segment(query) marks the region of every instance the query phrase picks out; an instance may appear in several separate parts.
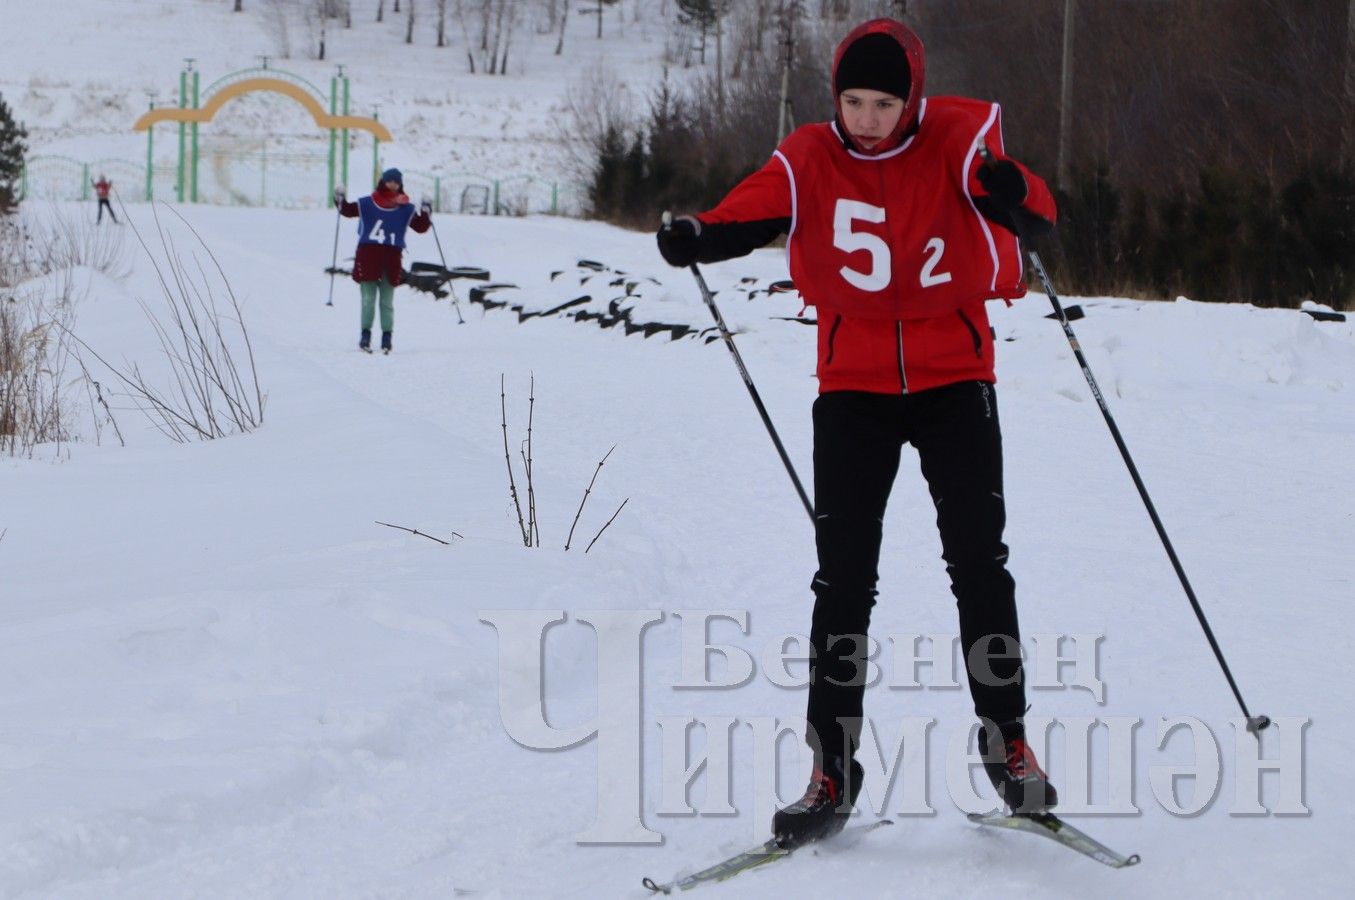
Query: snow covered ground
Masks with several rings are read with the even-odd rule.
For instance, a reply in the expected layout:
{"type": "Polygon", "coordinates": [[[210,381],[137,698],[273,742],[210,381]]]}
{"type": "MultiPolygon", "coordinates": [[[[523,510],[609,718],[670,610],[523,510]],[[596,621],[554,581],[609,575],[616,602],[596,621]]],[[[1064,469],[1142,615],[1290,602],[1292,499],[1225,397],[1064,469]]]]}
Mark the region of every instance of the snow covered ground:
{"type": "MultiPolygon", "coordinates": [[[[642,897],[641,876],[665,880],[763,839],[772,806],[800,792],[808,762],[788,736],[773,760],[771,735],[801,718],[803,664],[776,665],[808,628],[814,541],[805,516],[724,348],[695,337],[674,341],[472,306],[460,281],[464,326],[446,302],[401,288],[391,357],[357,353],[357,290],[342,278],[326,308],[335,220],[327,212],[181,207],[222,263],[243,305],[268,405],[261,430],[202,444],[174,445],[117,399],[125,446],[86,420],[80,441],[0,461],[0,897],[642,897]],[[499,378],[504,377],[513,453],[525,435],[531,379],[535,495],[542,547],[523,548],[505,474],[499,378]],[[712,687],[701,687],[700,610],[748,620],[710,619],[711,663],[712,687]],[[613,446],[575,529],[572,550],[563,549],[588,481],[613,446]],[[538,648],[511,627],[560,619],[538,648]],[[714,760],[682,794],[684,769],[709,750],[714,760]],[[693,720],[690,761],[672,738],[693,720]],[[377,521],[452,540],[448,547],[377,521]]],[[[944,665],[908,665],[915,636],[956,632],[929,499],[908,455],[888,513],[876,634],[882,675],[866,702],[885,761],[870,760],[861,818],[896,820],[849,850],[831,844],[704,891],[712,896],[789,897],[847,886],[864,896],[1346,895],[1351,878],[1347,720],[1355,694],[1344,668],[1352,578],[1355,327],[1249,306],[1080,297],[1079,337],[1252,711],[1277,718],[1263,749],[1286,768],[1262,777],[1262,807],[1301,815],[1248,815],[1250,735],[1234,741],[1237,710],[1047,302],[1037,296],[994,309],[1007,466],[1008,535],[1034,677],[1032,721],[1056,718],[1045,757],[1075,824],[1144,863],[1114,872],[1033,837],[978,831],[962,814],[983,804],[963,784],[969,701],[944,665]],[[1061,633],[1065,656],[1099,647],[1096,664],[1052,670],[1047,650],[1061,633]],[[1087,751],[1078,742],[1093,717],[1101,722],[1087,751]],[[1102,813],[1076,815],[1079,793],[1102,813]]],[[[521,62],[504,79],[465,75],[460,46],[433,48],[428,14],[413,48],[402,44],[402,18],[377,26],[356,2],[354,32],[330,32],[330,60],[273,62],[322,84],[340,61],[353,77],[357,113],[376,105],[396,134],[384,161],[418,171],[561,172],[560,118],[565,88],[599,56],[640,97],[668,40],[654,2],[622,0],[597,42],[591,18],[575,15],[560,59],[551,36],[519,32],[521,62]]],[[[186,56],[211,79],[277,50],[257,15],[231,15],[227,0],[8,0],[0,91],[31,130],[32,153],[141,160],[145,138],[128,130],[154,88],[165,102],[186,56]]],[[[484,266],[526,299],[566,297],[586,257],[644,279],[643,307],[659,321],[709,325],[689,275],[662,266],[648,237],[585,221],[437,216],[448,263],[484,266]]],[[[739,280],[785,278],[783,255],[768,251],[705,271],[791,457],[808,479],[814,346],[791,295],[748,297],[739,280]]],[[[138,301],[165,309],[153,266],[124,226],[126,276],[76,269],[75,333],[105,356],[164,379],[167,368],[138,301]]],[[[228,110],[239,136],[302,140],[292,119],[268,127],[277,105],[242,99],[228,110]]],[[[89,218],[90,206],[28,204],[38,220],[89,218]]],[[[439,261],[432,238],[414,236],[408,260],[439,261]]],[[[150,235],[151,207],[130,205],[135,228],[150,235]]],[[[194,241],[161,209],[182,251],[194,241]]]]}
{"type": "MultiPolygon", "coordinates": [[[[356,351],[357,290],[342,279],[328,308],[329,214],[197,207],[183,211],[223,263],[243,304],[268,402],[262,430],[202,444],[173,445],[128,410],[117,414],[127,447],[109,437],[0,463],[0,896],[642,896],[641,876],[666,879],[763,839],[773,772],[784,800],[799,794],[807,762],[789,736],[770,765],[768,728],[797,725],[805,694],[766,663],[808,625],[813,548],[809,525],[724,348],[697,340],[643,339],[560,319],[529,320],[463,303],[464,326],[446,302],[402,288],[397,296],[396,353],[372,357],[356,351]],[[522,722],[508,686],[530,677],[539,657],[548,724],[563,731],[631,710],[643,742],[637,756],[597,759],[599,745],[624,746],[626,735],[608,734],[566,749],[536,750],[511,740],[499,704],[522,722]],[[700,650],[684,637],[678,609],[748,613],[747,631],[713,618],[709,641],[746,649],[757,669],[742,687],[680,688],[700,650]],[[523,548],[505,474],[498,385],[504,374],[512,443],[525,436],[529,378],[535,377],[533,451],[542,547],[523,548]],[[730,717],[727,803],[705,791],[711,770],[697,775],[686,803],[712,814],[680,815],[683,759],[665,748],[665,733],[693,718],[720,731],[730,717]],[[642,708],[620,678],[598,687],[597,609],[664,617],[643,632],[642,708]],[[500,648],[508,610],[564,613],[539,655],[500,648]],[[600,813],[662,835],[662,844],[579,844],[600,813]],[[562,549],[587,481],[612,445],[568,552],[562,549]],[[450,547],[377,524],[380,520],[452,540],[450,547]],[[586,555],[581,550],[625,499],[625,508],[586,555]]],[[[1138,868],[1114,872],[1033,837],[978,832],[950,768],[970,722],[968,697],[924,663],[916,690],[897,655],[914,636],[956,631],[926,492],[907,458],[890,508],[874,634],[887,642],[866,706],[888,760],[902,734],[933,718],[927,749],[908,742],[891,792],[880,770],[868,777],[862,815],[897,820],[848,851],[831,845],[705,891],[714,896],[796,897],[821,880],[875,896],[972,896],[993,890],[1060,895],[1344,895],[1350,876],[1346,718],[1355,698],[1343,665],[1349,624],[1355,329],[1291,311],[1085,297],[1078,334],[1252,710],[1286,720],[1264,737],[1267,757],[1298,747],[1298,720],[1306,720],[1299,816],[1242,816],[1234,705],[1046,301],[1035,295],[994,313],[1008,470],[1009,538],[1026,634],[1102,636],[1097,670],[1064,668],[1064,682],[1104,682],[1104,704],[1080,687],[1032,691],[1033,716],[1055,717],[1048,766],[1065,796],[1075,798],[1076,766],[1090,754],[1091,801],[1132,813],[1068,817],[1114,847],[1144,856],[1138,868]],[[1174,816],[1160,803],[1162,771],[1196,762],[1222,761],[1216,800],[1193,816],[1174,816]],[[1086,754],[1065,742],[1093,716],[1134,730],[1130,793],[1103,731],[1086,754]],[[1196,741],[1182,728],[1159,750],[1160,726],[1190,716],[1218,739],[1196,741]],[[930,815],[914,815],[918,772],[926,772],[930,815]]],[[[450,263],[480,265],[529,292],[585,256],[661,281],[652,299],[697,325],[706,315],[688,275],[661,266],[649,236],[571,220],[437,217],[450,263]]],[[[775,318],[796,313],[791,297],[742,299],[737,279],[784,277],[782,254],[769,250],[706,271],[800,474],[808,476],[814,330],[775,318]]],[[[164,304],[145,254],[128,246],[131,274],[121,281],[87,273],[74,328],[94,348],[157,373],[164,367],[137,301],[164,304]]],[[[1262,778],[1265,808],[1292,808],[1294,762],[1262,778]]],[[[432,239],[414,236],[409,260],[437,260],[432,239]]],[[[32,215],[88,215],[87,207],[34,207],[32,215]]],[[[129,208],[139,230],[151,225],[145,206],[129,208]]],[[[1185,778],[1178,803],[1200,806],[1185,778]]],[[[729,671],[712,652],[711,679],[729,671]]],[[[707,747],[696,727],[692,760],[707,747]]]]}
{"type": "MultiPolygon", "coordinates": [[[[375,22],[376,0],[353,0],[354,28],[329,27],[326,60],[318,61],[299,16],[287,16],[286,41],[267,0],[249,0],[243,13],[233,13],[231,0],[7,0],[3,11],[9,47],[0,75],[0,92],[30,131],[30,156],[69,158],[107,172],[128,202],[138,198],[147,152],[146,134],[130,130],[153,97],[157,107],[178,105],[179,73],[191,57],[203,91],[221,77],[262,64],[299,76],[326,93],[339,64],[351,81],[351,113],[378,117],[395,139],[381,147],[381,164],[453,180],[462,175],[494,180],[531,176],[547,185],[533,190],[533,210],[549,209],[550,184],[557,184],[563,209],[576,207],[580,187],[566,146],[577,137],[566,99],[571,89],[600,71],[602,80],[640,106],[660,77],[671,30],[659,0],[623,0],[606,8],[602,40],[596,36],[596,17],[571,12],[561,55],[554,54],[558,34],[542,32],[548,22],[536,4],[520,4],[507,75],[470,74],[460,20],[449,12],[446,47],[436,47],[436,6],[427,0],[418,3],[413,44],[404,44],[406,14],[395,15],[388,0],[384,22],[375,22]]],[[[327,140],[298,103],[279,94],[256,93],[231,101],[201,132],[201,192],[217,202],[318,207],[325,197],[327,140]]],[[[162,198],[172,194],[178,147],[176,127],[168,123],[155,128],[156,192],[162,198]]],[[[368,186],[373,147],[367,135],[353,132],[349,188],[368,186]]],[[[35,169],[33,193],[42,196],[71,182],[78,191],[79,172],[48,163],[35,169]]],[[[698,70],[678,67],[671,74],[678,81],[698,70]]],[[[466,13],[472,36],[478,16],[466,13]]],[[[415,186],[431,194],[431,179],[415,186]]],[[[445,202],[460,202],[447,187],[445,202]]]]}

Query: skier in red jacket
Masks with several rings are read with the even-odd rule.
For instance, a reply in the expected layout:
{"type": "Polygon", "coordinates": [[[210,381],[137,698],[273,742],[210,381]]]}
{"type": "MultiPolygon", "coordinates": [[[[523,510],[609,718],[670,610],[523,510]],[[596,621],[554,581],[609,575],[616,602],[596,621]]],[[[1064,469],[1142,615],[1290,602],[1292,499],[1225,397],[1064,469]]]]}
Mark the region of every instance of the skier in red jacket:
{"type": "Polygon", "coordinates": [[[96,219],[96,225],[101,223],[103,212],[106,207],[114,224],[118,223],[110,202],[110,193],[112,184],[102,173],[97,181],[93,182],[98,206],[98,213],[96,219]]]}
{"type": "Polygon", "coordinates": [[[1004,154],[998,105],[955,96],[923,98],[924,52],[918,36],[897,20],[875,19],[856,27],[836,49],[833,73],[835,120],[801,127],[784,140],[765,166],[736,186],[714,210],[678,219],[657,234],[660,252],[675,267],[741,256],[786,232],[790,274],[805,302],[818,307],[818,395],[813,410],[817,566],[806,730],[816,763],[805,798],[775,814],[776,840],[789,847],[840,831],[859,791],[862,771],[854,759],[861,731],[867,629],[875,598],[884,511],[905,442],[915,446],[934,503],[945,562],[959,610],[960,630],[985,767],[1000,796],[1016,812],[1034,812],[1052,807],[1058,798],[1024,738],[1025,698],[1013,580],[1006,567],[1001,447],[991,334],[984,301],[1017,298],[1025,294],[1016,228],[1035,236],[1051,231],[1057,212],[1046,183],[1004,154]]]}

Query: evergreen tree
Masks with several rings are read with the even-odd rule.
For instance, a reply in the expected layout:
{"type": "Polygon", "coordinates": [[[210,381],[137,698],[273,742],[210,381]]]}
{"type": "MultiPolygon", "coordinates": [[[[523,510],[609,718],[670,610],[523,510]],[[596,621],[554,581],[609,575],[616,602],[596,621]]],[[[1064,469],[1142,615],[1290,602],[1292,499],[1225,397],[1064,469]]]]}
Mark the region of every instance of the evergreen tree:
{"type": "Polygon", "coordinates": [[[27,150],[26,139],[27,133],[22,124],[16,122],[2,95],[0,95],[0,214],[6,214],[14,204],[16,196],[16,187],[22,171],[27,150]]]}

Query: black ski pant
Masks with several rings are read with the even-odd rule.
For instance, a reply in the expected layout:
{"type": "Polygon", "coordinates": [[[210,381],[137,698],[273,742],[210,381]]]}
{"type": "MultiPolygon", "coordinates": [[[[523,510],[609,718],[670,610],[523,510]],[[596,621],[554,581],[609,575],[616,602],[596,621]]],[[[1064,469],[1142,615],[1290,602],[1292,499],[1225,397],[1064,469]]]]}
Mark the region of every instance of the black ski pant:
{"type": "Polygon", "coordinates": [[[883,518],[904,442],[915,446],[937,513],[943,555],[958,607],[960,635],[975,712],[998,723],[1022,718],[1026,708],[1013,580],[1006,568],[1008,549],[1001,539],[1005,523],[1000,428],[994,387],[986,382],[967,381],[911,394],[892,395],[850,391],[820,394],[813,407],[815,511],[818,569],[812,585],[816,600],[812,619],[807,722],[809,744],[824,755],[854,756],[861,732],[869,618],[875,602],[883,518]]]}
{"type": "Polygon", "coordinates": [[[98,208],[96,220],[96,224],[101,223],[103,212],[106,207],[109,215],[116,224],[117,220],[109,200],[105,198],[98,200],[98,208]]]}

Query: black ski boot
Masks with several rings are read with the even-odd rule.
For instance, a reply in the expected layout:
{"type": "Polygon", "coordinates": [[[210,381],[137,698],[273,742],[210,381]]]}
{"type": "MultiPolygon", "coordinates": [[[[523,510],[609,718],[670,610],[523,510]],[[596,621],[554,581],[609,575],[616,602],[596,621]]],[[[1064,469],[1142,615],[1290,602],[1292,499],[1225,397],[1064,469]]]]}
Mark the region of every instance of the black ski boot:
{"type": "Polygon", "coordinates": [[[790,849],[834,835],[845,827],[859,793],[864,772],[861,766],[853,760],[846,766],[842,757],[828,756],[813,770],[809,785],[803,798],[788,807],[778,810],[773,819],[773,839],[781,848],[790,849]]]}
{"type": "Polygon", "coordinates": [[[371,329],[362,329],[358,346],[360,350],[371,353],[371,329]]]}
{"type": "Polygon", "coordinates": [[[392,350],[392,332],[388,331],[383,331],[381,339],[381,348],[384,354],[389,354],[392,350]]]}
{"type": "Polygon", "coordinates": [[[1039,764],[1033,751],[1026,742],[1023,723],[1018,720],[996,725],[998,739],[990,742],[987,725],[979,730],[979,751],[984,760],[984,767],[998,794],[1013,814],[1033,814],[1047,811],[1058,803],[1057,793],[1039,764]]]}

